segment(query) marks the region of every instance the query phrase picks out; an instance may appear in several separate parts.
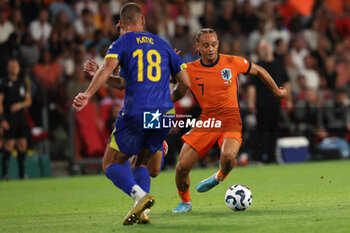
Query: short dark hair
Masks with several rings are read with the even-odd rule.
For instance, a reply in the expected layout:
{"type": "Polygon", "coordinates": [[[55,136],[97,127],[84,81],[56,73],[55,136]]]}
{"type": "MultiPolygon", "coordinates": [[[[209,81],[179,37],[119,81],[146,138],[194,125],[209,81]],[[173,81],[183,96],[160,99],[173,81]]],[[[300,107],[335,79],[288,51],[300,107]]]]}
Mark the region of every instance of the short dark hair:
{"type": "Polygon", "coordinates": [[[85,16],[91,14],[91,12],[88,8],[84,8],[82,11],[82,15],[85,16]]]}
{"type": "Polygon", "coordinates": [[[279,38],[275,40],[274,44],[277,48],[283,41],[283,39],[279,38]]]}
{"type": "Polygon", "coordinates": [[[200,40],[201,35],[204,34],[210,34],[215,33],[213,34],[217,35],[216,31],[210,28],[204,28],[202,29],[196,33],[196,42],[199,42],[200,40]]]}
{"type": "Polygon", "coordinates": [[[142,17],[142,13],[141,9],[138,4],[131,2],[122,6],[120,12],[120,17],[123,24],[137,24],[139,19],[141,15],[142,17]]]}
{"type": "Polygon", "coordinates": [[[11,62],[17,62],[19,65],[19,61],[17,57],[12,56],[8,59],[7,64],[9,64],[11,62]]]}

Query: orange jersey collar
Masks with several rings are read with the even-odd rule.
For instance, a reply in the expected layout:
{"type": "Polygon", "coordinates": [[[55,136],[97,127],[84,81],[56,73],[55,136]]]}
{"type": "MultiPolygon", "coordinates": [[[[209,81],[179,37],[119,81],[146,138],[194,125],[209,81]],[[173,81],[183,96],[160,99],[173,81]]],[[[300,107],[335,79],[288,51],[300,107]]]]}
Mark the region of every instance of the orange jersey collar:
{"type": "Polygon", "coordinates": [[[207,67],[212,67],[216,65],[216,63],[217,65],[220,59],[220,55],[218,52],[218,56],[216,60],[213,64],[209,65],[204,64],[201,56],[200,61],[200,62],[202,66],[207,67]]]}

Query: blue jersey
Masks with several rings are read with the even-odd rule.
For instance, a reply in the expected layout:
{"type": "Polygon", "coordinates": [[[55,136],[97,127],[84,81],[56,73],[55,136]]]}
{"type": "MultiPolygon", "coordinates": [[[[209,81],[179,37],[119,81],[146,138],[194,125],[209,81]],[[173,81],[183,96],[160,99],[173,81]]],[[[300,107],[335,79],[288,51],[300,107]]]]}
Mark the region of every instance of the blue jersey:
{"type": "Polygon", "coordinates": [[[116,41],[112,43],[105,57],[117,58],[121,67],[121,71],[120,76],[126,79],[126,85],[124,101],[124,106],[122,110],[122,115],[133,115],[140,114],[145,109],[156,109],[169,110],[173,108],[169,85],[170,79],[170,75],[174,76],[184,68],[186,68],[186,64],[181,59],[167,43],[156,35],[146,32],[128,32],[122,36],[116,41]]]}

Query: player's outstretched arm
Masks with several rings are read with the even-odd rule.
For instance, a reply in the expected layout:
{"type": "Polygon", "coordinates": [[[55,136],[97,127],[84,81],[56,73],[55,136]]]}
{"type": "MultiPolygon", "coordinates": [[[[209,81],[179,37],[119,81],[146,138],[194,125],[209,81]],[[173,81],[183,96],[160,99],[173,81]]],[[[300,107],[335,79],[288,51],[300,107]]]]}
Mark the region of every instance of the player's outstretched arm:
{"type": "MultiPolygon", "coordinates": [[[[121,90],[125,89],[126,83],[125,84],[125,79],[119,76],[110,75],[110,76],[107,81],[107,83],[110,87],[115,88],[121,90]]],[[[94,76],[98,69],[99,68],[98,65],[95,60],[91,59],[91,60],[86,61],[84,65],[84,72],[89,76],[92,78],[94,76]]]]}
{"type": "Polygon", "coordinates": [[[177,79],[177,83],[174,89],[171,94],[171,99],[174,103],[180,99],[185,95],[187,91],[190,87],[190,79],[186,70],[184,69],[183,69],[176,75],[175,76],[176,81],[177,79]]]}
{"type": "Polygon", "coordinates": [[[252,66],[250,70],[249,74],[253,75],[258,76],[261,81],[265,83],[275,96],[282,99],[283,98],[287,97],[287,89],[283,87],[278,87],[274,80],[273,79],[267,71],[262,67],[253,63],[252,62],[252,66]]]}
{"type": "Polygon", "coordinates": [[[115,68],[119,65],[119,60],[115,58],[106,58],[103,64],[98,70],[91,81],[89,86],[85,92],[83,93],[79,93],[75,98],[73,102],[73,108],[77,111],[79,111],[83,109],[87,104],[89,100],[96,92],[98,90],[105,84],[115,68]]]}

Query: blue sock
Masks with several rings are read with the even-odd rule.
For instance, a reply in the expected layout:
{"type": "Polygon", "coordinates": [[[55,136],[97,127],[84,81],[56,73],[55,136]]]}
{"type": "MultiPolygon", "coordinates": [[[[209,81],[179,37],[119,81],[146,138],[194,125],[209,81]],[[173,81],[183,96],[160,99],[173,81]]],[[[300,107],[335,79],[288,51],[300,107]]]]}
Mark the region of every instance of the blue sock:
{"type": "Polygon", "coordinates": [[[160,170],[162,170],[164,165],[164,150],[163,148],[162,157],[162,158],[160,170]]]}
{"type": "Polygon", "coordinates": [[[131,190],[134,185],[137,185],[136,181],[134,180],[129,161],[126,161],[125,165],[123,166],[119,164],[114,164],[109,166],[106,171],[106,177],[111,180],[114,184],[116,186],[120,189],[124,191],[126,194],[130,196],[131,190]]]}
{"type": "Polygon", "coordinates": [[[149,193],[150,191],[150,186],[151,182],[149,173],[147,168],[142,166],[134,169],[133,175],[136,182],[146,193],[149,193]]]}

